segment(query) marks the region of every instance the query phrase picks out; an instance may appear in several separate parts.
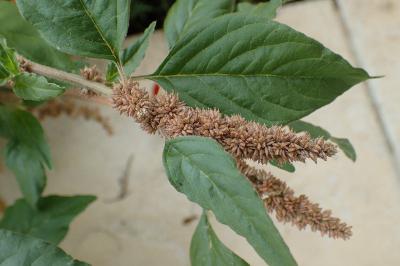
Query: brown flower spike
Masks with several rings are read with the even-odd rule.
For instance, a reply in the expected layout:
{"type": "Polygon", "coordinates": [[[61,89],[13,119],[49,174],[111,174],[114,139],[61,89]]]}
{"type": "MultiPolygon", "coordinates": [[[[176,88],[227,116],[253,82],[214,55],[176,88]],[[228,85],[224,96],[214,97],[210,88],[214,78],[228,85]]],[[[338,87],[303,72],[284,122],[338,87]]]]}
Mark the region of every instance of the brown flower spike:
{"type": "Polygon", "coordinates": [[[154,133],[158,131],[166,137],[171,138],[179,136],[194,135],[208,137],[215,139],[229,152],[236,158],[249,159],[265,164],[270,160],[274,159],[281,163],[285,162],[300,161],[304,162],[308,158],[316,161],[318,157],[324,160],[336,153],[336,148],[333,144],[326,142],[321,138],[313,139],[307,134],[299,135],[286,128],[277,126],[269,128],[254,122],[249,122],[237,115],[231,116],[224,116],[217,110],[206,110],[188,107],[174,94],[166,94],[151,98],[148,92],[140,88],[137,82],[129,81],[126,87],[118,83],[114,88],[113,105],[120,113],[133,117],[146,130],[150,133],[154,133]]]}
{"type": "Polygon", "coordinates": [[[274,212],[278,221],[286,223],[289,222],[297,227],[301,230],[310,225],[312,231],[319,231],[323,235],[328,235],[329,237],[347,239],[352,236],[351,227],[340,221],[340,219],[332,217],[330,210],[322,210],[317,203],[311,203],[306,195],[295,196],[293,190],[288,187],[286,183],[273,176],[273,175],[262,170],[251,167],[244,161],[238,161],[238,168],[253,184],[263,201],[266,208],[270,213],[274,212]]]}
{"type": "Polygon", "coordinates": [[[229,116],[224,116],[217,110],[206,110],[188,107],[174,94],[166,94],[151,98],[146,90],[139,88],[139,83],[129,80],[126,85],[118,84],[114,85],[113,105],[120,113],[132,117],[147,131],[152,134],[158,132],[168,138],[173,138],[178,136],[195,135],[213,138],[217,141],[240,162],[237,167],[251,181],[262,198],[268,211],[274,211],[279,221],[291,223],[302,229],[309,225],[313,231],[317,230],[331,237],[347,239],[351,236],[351,228],[336,218],[332,218],[329,211],[322,211],[317,204],[313,204],[303,195],[295,197],[293,191],[283,182],[263,171],[254,169],[246,165],[243,160],[248,159],[265,164],[270,160],[276,160],[281,163],[285,162],[300,161],[304,162],[308,157],[314,161],[318,158],[325,160],[336,153],[336,148],[333,144],[326,142],[322,139],[313,139],[307,134],[299,135],[284,127],[275,126],[270,128],[254,122],[249,122],[237,115],[229,116]]]}

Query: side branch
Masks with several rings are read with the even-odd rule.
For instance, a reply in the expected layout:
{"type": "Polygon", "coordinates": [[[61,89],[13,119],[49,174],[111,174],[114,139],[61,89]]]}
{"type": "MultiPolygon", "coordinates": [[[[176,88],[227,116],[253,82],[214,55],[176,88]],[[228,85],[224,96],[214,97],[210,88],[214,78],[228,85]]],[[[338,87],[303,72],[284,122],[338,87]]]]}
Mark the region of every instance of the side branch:
{"type": "Polygon", "coordinates": [[[60,70],[43,65],[33,62],[21,57],[19,60],[22,66],[27,72],[31,72],[40,75],[53,79],[73,84],[82,88],[86,88],[94,91],[100,94],[103,94],[108,96],[112,96],[112,89],[101,83],[90,81],[78,75],[70,73],[60,70]]]}

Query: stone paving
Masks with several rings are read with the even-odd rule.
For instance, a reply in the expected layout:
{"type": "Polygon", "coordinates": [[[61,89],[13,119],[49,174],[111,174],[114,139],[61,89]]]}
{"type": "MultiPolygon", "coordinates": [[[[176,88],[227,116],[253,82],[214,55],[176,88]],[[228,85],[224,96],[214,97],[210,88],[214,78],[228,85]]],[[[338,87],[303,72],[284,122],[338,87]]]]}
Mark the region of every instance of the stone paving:
{"type": "MultiPolygon", "coordinates": [[[[289,225],[276,224],[300,265],[315,266],[345,266],[400,265],[398,250],[400,246],[400,179],[399,173],[400,131],[400,93],[395,83],[400,80],[400,2],[396,0],[337,0],[336,6],[331,0],[319,0],[290,5],[281,10],[277,19],[315,38],[331,49],[341,54],[353,63],[366,69],[373,75],[385,75],[383,79],[378,79],[356,86],[332,103],[309,116],[306,120],[322,126],[336,136],[349,138],[357,150],[358,158],[356,163],[351,162],[341,153],[329,161],[306,165],[296,164],[297,170],[294,175],[275,169],[274,173],[283,178],[299,193],[305,194],[353,226],[354,236],[347,241],[329,239],[307,230],[301,232],[289,225]]],[[[197,221],[184,225],[183,219],[200,214],[200,209],[174,190],[166,179],[161,161],[163,141],[160,137],[147,135],[128,118],[121,117],[105,106],[102,111],[112,122],[115,132],[114,136],[108,137],[96,123],[62,117],[56,120],[47,120],[44,124],[52,149],[54,160],[54,170],[50,172],[46,194],[95,194],[99,199],[71,225],[70,231],[62,246],[68,253],[95,266],[134,266],[189,265],[188,252],[191,237],[197,221]],[[130,169],[129,182],[121,185],[120,179],[130,156],[134,156],[130,169]],[[127,189],[127,194],[119,199],[120,189],[127,189]]],[[[258,266],[265,265],[248,244],[228,228],[213,221],[217,233],[227,245],[253,265],[258,266]]],[[[167,51],[162,32],[157,32],[153,38],[148,56],[139,69],[138,73],[150,73],[165,56],[167,51]]],[[[10,204],[18,196],[18,189],[12,175],[0,166],[0,195],[10,204]]]]}

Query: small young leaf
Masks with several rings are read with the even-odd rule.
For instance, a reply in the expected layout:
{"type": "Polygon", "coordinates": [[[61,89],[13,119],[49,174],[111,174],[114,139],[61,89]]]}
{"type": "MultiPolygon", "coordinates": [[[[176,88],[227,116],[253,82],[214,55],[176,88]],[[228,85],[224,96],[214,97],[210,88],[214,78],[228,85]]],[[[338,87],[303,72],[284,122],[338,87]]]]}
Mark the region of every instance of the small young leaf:
{"type": "Polygon", "coordinates": [[[354,162],[356,161],[357,157],[356,151],[355,150],[353,146],[349,140],[344,138],[339,138],[331,137],[330,140],[338,145],[339,148],[343,151],[346,156],[354,162]]]}
{"type": "Polygon", "coordinates": [[[63,240],[69,229],[69,225],[76,216],[86,209],[88,205],[94,201],[97,198],[93,196],[74,196],[70,197],[54,196],[48,196],[39,200],[37,209],[32,208],[25,199],[18,200],[11,206],[6,209],[3,217],[0,223],[0,228],[10,230],[42,239],[53,244],[57,245],[63,240]]]}
{"type": "Polygon", "coordinates": [[[119,52],[127,32],[129,20],[130,0],[98,0],[94,1],[72,0],[67,1],[63,0],[43,0],[39,1],[23,0],[17,0],[17,4],[20,12],[31,24],[39,30],[44,38],[51,44],[58,49],[66,53],[76,55],[108,59],[119,62],[119,52]]]}
{"type": "Polygon", "coordinates": [[[190,249],[191,266],[215,266],[219,265],[242,266],[246,266],[250,265],[226,247],[218,238],[211,226],[208,220],[206,213],[203,213],[192,239],[190,249]]]}
{"type": "Polygon", "coordinates": [[[33,61],[46,65],[68,71],[74,71],[78,69],[79,65],[71,60],[69,56],[56,50],[41,38],[41,37],[34,27],[21,17],[15,4],[7,1],[0,1],[0,35],[6,38],[8,46],[16,49],[18,53],[33,61]]]}
{"type": "Polygon", "coordinates": [[[164,166],[171,184],[180,192],[184,194],[192,201],[197,203],[207,210],[212,210],[216,217],[220,222],[229,226],[238,234],[245,237],[262,258],[271,266],[284,265],[297,265],[289,250],[268,215],[261,200],[248,180],[238,171],[234,159],[215,141],[211,139],[198,137],[180,137],[167,142],[164,149],[163,158],[164,166]]]}
{"type": "Polygon", "coordinates": [[[43,130],[36,118],[28,112],[3,106],[0,105],[0,136],[9,139],[6,149],[6,164],[15,174],[24,196],[31,206],[35,207],[38,200],[44,188],[46,181],[44,166],[51,167],[51,162],[49,146],[45,140],[43,130]]]}
{"type": "MultiPolygon", "coordinates": [[[[150,38],[155,30],[156,22],[152,22],[140,38],[126,49],[125,49],[120,57],[124,67],[124,71],[127,76],[131,75],[136,69],[140,64],[144,57],[149,44],[150,38]]],[[[115,63],[111,62],[108,66],[107,75],[107,81],[114,81],[118,75],[118,71],[115,63]]]]}
{"type": "Polygon", "coordinates": [[[15,77],[14,82],[15,80],[15,85],[13,89],[14,93],[19,97],[25,100],[38,101],[49,100],[56,97],[60,95],[64,92],[64,88],[58,85],[53,83],[49,83],[46,78],[34,74],[28,73],[23,73],[15,77]]]}
{"type": "Polygon", "coordinates": [[[146,51],[149,45],[150,38],[152,35],[154,31],[156,26],[156,22],[152,22],[149,26],[145,31],[141,37],[136,42],[126,49],[123,52],[122,58],[124,66],[125,74],[129,76],[130,74],[134,72],[144,58],[146,51]]]}
{"type": "Polygon", "coordinates": [[[311,137],[316,138],[321,137],[325,139],[325,140],[329,140],[337,144],[339,148],[343,151],[346,156],[353,161],[356,161],[356,152],[354,148],[348,139],[340,138],[333,137],[329,132],[322,128],[318,126],[316,126],[310,123],[302,121],[295,121],[288,124],[290,128],[291,128],[296,132],[305,132],[309,133],[311,137]]]}
{"type": "Polygon", "coordinates": [[[206,22],[211,19],[231,12],[234,10],[235,0],[178,0],[170,9],[164,23],[164,29],[168,43],[170,48],[172,48],[183,33],[198,23],[206,22]]]}
{"type": "Polygon", "coordinates": [[[291,173],[295,172],[296,169],[295,168],[292,163],[287,162],[283,164],[279,164],[276,160],[271,160],[273,161],[268,162],[272,165],[286,171],[291,173]]]}
{"type": "Polygon", "coordinates": [[[0,265],[19,266],[25,265],[40,266],[47,266],[51,265],[56,266],[89,266],[89,264],[75,260],[59,248],[42,240],[1,229],[0,232],[0,265]]]}
{"type": "Polygon", "coordinates": [[[263,17],[269,19],[273,19],[276,17],[277,13],[277,9],[281,7],[283,3],[282,4],[282,0],[271,0],[271,1],[263,3],[254,4],[248,3],[239,3],[238,6],[238,11],[246,14],[258,16],[263,17]]]}
{"type": "Polygon", "coordinates": [[[332,52],[316,41],[284,25],[256,16],[248,16],[235,13],[222,16],[211,21],[207,25],[199,24],[184,34],[155,73],[147,76],[161,85],[164,89],[177,92],[182,100],[191,106],[219,109],[223,114],[239,114],[247,119],[267,124],[285,124],[303,117],[332,101],[354,85],[370,77],[363,69],[354,68],[340,56],[332,52]]]}
{"type": "Polygon", "coordinates": [[[10,76],[11,76],[10,74],[2,64],[0,64],[0,85],[3,85],[8,79],[9,81],[10,76]]]}
{"type": "Polygon", "coordinates": [[[298,120],[299,121],[294,121],[288,124],[289,127],[296,132],[305,132],[309,133],[312,138],[316,138],[321,137],[327,140],[331,138],[331,134],[327,131],[324,129],[320,127],[304,121],[298,120]]]}
{"type": "Polygon", "coordinates": [[[5,39],[4,38],[0,38],[0,65],[2,65],[9,73],[13,75],[17,75],[19,72],[19,66],[15,55],[15,51],[9,48],[8,47],[5,39]]]}

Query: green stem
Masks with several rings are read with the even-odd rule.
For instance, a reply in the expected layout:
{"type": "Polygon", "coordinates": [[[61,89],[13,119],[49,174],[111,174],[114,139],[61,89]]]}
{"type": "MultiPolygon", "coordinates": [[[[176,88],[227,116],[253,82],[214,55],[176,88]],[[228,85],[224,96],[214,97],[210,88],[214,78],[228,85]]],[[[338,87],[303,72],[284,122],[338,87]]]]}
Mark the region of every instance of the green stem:
{"type": "Polygon", "coordinates": [[[43,65],[33,62],[23,58],[23,59],[29,66],[29,71],[36,74],[44,76],[50,78],[76,85],[81,88],[86,88],[94,91],[100,94],[103,94],[108,96],[112,96],[112,89],[104,84],[87,80],[80,76],[75,74],[70,73],[60,70],[43,65]]]}
{"type": "Polygon", "coordinates": [[[145,80],[150,78],[152,76],[148,75],[143,75],[139,76],[131,76],[130,79],[133,80],[145,80]]]}

